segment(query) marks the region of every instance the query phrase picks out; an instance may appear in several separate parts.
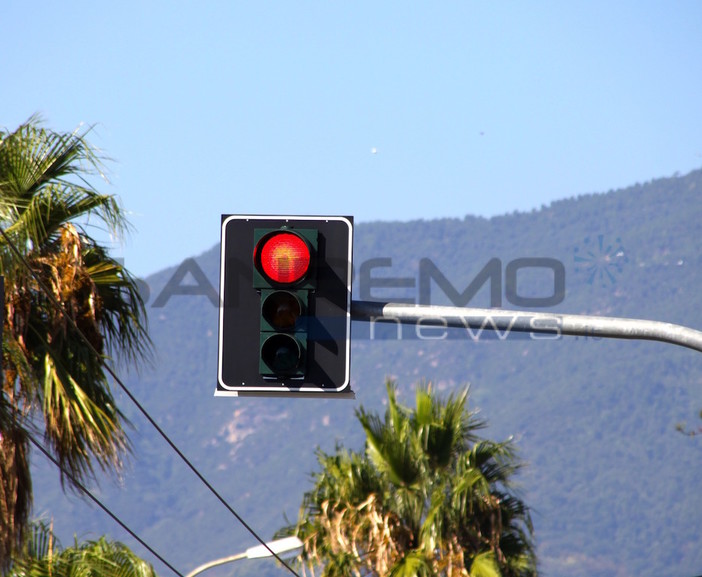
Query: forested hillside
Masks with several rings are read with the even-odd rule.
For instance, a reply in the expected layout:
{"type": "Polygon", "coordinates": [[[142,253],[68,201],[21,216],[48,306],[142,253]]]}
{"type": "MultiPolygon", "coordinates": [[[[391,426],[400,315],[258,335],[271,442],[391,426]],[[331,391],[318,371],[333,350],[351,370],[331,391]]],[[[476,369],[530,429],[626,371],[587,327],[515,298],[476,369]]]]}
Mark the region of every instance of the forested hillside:
{"type": "MultiPolygon", "coordinates": [[[[678,422],[697,427],[702,400],[702,354],[663,343],[607,340],[589,337],[535,338],[529,334],[502,339],[487,333],[476,338],[465,331],[419,331],[409,326],[399,333],[394,325],[354,323],[352,384],[357,400],[215,398],[218,310],[194,272],[202,271],[215,291],[218,285],[219,246],[187,263],[145,278],[151,332],[158,354],[153,366],[125,377],[131,391],[214,486],[265,539],[295,516],[315,462],[315,448],[360,447],[363,436],[353,414],[356,407],[380,408],[385,395],[384,379],[397,379],[403,402],[410,403],[413,386],[427,379],[444,393],[470,384],[472,404],[490,424],[484,435],[497,441],[513,435],[527,466],[521,475],[523,495],[533,511],[542,574],[554,576],[694,576],[702,572],[702,437],[688,437],[675,430],[678,422]],[[162,288],[179,273],[187,272],[177,285],[194,285],[198,294],[165,294],[162,288]]],[[[702,170],[612,191],[563,200],[537,210],[486,219],[471,217],[427,221],[361,223],[355,227],[354,299],[404,300],[448,304],[486,269],[501,271],[476,287],[468,306],[515,308],[521,301],[554,295],[554,271],[542,266],[519,268],[516,288],[507,282],[511,262],[562,262],[566,288],[558,303],[539,310],[665,320],[702,330],[702,170]],[[384,289],[373,279],[388,279],[384,289]]],[[[132,422],[133,455],[121,480],[103,480],[96,491],[106,504],[183,573],[210,559],[236,553],[256,543],[240,524],[212,497],[121,393],[116,396],[132,422]]],[[[34,455],[36,516],[52,517],[62,540],[107,533],[143,551],[99,509],[76,496],[63,497],[53,466],[34,455]]],[[[209,575],[282,575],[286,572],[268,561],[252,560],[214,570],[209,575]]],[[[228,207],[213,207],[213,230],[197,234],[217,234],[220,212],[237,212],[235,201],[228,207]]],[[[156,564],[162,576],[170,571],[156,564]]]]}

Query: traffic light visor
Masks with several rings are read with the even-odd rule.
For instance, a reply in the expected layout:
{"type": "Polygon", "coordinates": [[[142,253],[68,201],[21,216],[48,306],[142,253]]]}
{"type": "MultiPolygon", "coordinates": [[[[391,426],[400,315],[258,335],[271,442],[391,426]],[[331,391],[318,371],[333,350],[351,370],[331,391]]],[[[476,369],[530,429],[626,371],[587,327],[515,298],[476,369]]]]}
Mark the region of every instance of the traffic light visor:
{"type": "Polygon", "coordinates": [[[293,284],[303,279],[310,269],[311,255],[310,247],[304,239],[297,234],[287,231],[277,231],[263,237],[256,246],[254,253],[254,262],[261,273],[272,282],[279,284],[293,284]]]}

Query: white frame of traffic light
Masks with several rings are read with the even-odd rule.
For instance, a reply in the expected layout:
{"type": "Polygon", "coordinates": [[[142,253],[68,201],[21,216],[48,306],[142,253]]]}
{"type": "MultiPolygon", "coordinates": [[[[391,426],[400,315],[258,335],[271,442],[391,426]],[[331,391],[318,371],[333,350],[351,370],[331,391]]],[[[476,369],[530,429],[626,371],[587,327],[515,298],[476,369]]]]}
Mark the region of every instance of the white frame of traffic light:
{"type": "MultiPolygon", "coordinates": [[[[220,270],[220,294],[218,380],[215,396],[287,396],[335,398],[356,398],[350,387],[351,292],[353,243],[353,218],[344,216],[310,215],[238,215],[222,215],[222,240],[220,270]],[[296,378],[290,378],[285,384],[270,382],[256,386],[242,382],[241,385],[225,381],[223,374],[224,357],[229,349],[225,349],[225,318],[227,271],[227,226],[236,221],[244,221],[254,234],[251,253],[246,256],[242,254],[243,266],[252,276],[253,287],[257,284],[255,280],[260,273],[255,269],[253,262],[253,253],[257,240],[255,236],[256,231],[279,229],[288,223],[292,225],[291,230],[317,227],[322,235],[324,228],[331,226],[343,227],[343,245],[339,248],[345,252],[336,257],[343,261],[343,288],[345,292],[344,337],[340,344],[343,348],[339,355],[345,360],[344,375],[340,382],[334,382],[332,387],[328,383],[296,386],[296,378]]],[[[244,284],[243,291],[247,288],[248,279],[244,284]]],[[[260,294],[262,288],[253,288],[260,294]]],[[[268,377],[261,377],[261,379],[271,381],[268,377]]],[[[326,253],[320,260],[325,261],[326,253]]],[[[329,250],[337,247],[325,247],[329,250]]]]}

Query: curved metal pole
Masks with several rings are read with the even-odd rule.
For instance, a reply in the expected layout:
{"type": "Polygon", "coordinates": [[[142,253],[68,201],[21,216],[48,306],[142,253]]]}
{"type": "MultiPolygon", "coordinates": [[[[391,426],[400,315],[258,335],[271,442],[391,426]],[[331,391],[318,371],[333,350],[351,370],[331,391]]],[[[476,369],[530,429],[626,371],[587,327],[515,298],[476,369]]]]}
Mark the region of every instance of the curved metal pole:
{"type": "Polygon", "coordinates": [[[660,341],[678,345],[702,352],[702,331],[666,322],[638,319],[555,313],[551,313],[427,305],[412,305],[384,302],[352,301],[351,313],[352,319],[373,322],[385,320],[428,327],[456,327],[465,329],[494,330],[506,335],[511,331],[555,335],[573,335],[610,338],[660,341]]]}
{"type": "Polygon", "coordinates": [[[199,566],[184,577],[193,577],[206,570],[213,567],[235,561],[247,558],[252,559],[272,556],[274,554],[287,552],[302,547],[303,543],[297,536],[289,536],[256,546],[251,547],[244,552],[207,562],[199,566]]]}
{"type": "Polygon", "coordinates": [[[247,557],[246,552],[238,554],[208,562],[199,566],[185,576],[188,577],[193,577],[198,574],[210,568],[238,560],[243,559],[247,557]]]}

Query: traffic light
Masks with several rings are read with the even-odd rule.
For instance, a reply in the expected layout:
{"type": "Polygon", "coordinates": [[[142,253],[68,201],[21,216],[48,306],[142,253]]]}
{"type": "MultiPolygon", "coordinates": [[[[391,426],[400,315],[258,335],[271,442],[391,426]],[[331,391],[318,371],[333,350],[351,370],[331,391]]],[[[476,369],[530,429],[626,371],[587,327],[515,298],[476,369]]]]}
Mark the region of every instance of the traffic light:
{"type": "Polygon", "coordinates": [[[337,216],[309,216],[295,217],[279,216],[223,215],[222,220],[218,381],[215,396],[259,396],[282,395],[311,396],[351,396],[349,366],[353,218],[337,216]]]}
{"type": "Polygon", "coordinates": [[[317,229],[293,229],[287,226],[272,230],[254,229],[255,248],[253,254],[254,275],[253,288],[261,290],[260,325],[260,356],[259,371],[261,375],[271,377],[304,377],[306,372],[307,332],[310,309],[310,292],[316,289],[315,263],[317,250],[317,229]]]}

